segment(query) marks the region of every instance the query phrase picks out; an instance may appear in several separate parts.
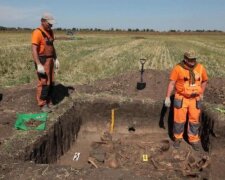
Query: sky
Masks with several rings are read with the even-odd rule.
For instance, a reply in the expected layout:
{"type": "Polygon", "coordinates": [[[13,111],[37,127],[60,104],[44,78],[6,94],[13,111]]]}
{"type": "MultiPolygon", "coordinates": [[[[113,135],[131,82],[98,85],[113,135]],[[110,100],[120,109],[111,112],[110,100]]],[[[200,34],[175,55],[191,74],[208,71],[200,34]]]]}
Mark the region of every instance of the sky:
{"type": "Polygon", "coordinates": [[[11,27],[23,27],[34,28],[40,25],[40,20],[43,13],[48,12],[54,16],[57,22],[54,26],[55,28],[59,27],[64,28],[99,28],[104,29],[117,28],[121,29],[136,28],[143,29],[147,28],[162,31],[167,31],[172,29],[179,30],[195,30],[199,29],[212,30],[220,30],[225,31],[225,0],[0,0],[0,26],[11,27]]]}

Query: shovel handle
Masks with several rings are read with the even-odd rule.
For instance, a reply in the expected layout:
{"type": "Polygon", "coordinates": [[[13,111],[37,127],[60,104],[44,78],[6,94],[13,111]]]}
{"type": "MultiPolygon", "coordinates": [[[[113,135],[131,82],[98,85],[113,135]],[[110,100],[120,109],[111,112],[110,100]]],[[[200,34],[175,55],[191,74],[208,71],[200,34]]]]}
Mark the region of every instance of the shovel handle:
{"type": "MultiPolygon", "coordinates": [[[[141,70],[141,77],[143,75],[144,69],[144,65],[146,61],[146,59],[142,58],[141,60],[140,58],[141,67],[142,65],[141,70]]],[[[141,78],[142,80],[142,77],[141,78]]]]}
{"type": "Polygon", "coordinates": [[[147,59],[142,58],[141,60],[140,58],[140,62],[143,66],[145,64],[146,60],[147,59]]]}

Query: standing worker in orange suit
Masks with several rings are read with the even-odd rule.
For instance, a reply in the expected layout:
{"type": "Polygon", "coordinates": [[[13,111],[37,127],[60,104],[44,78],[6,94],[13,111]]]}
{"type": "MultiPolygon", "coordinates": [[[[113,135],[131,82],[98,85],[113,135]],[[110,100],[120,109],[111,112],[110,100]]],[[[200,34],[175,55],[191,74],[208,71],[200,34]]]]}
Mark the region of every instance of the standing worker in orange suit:
{"type": "Polygon", "coordinates": [[[196,54],[192,49],[184,53],[184,60],[175,66],[172,71],[170,77],[170,81],[168,86],[167,91],[165,102],[165,107],[170,107],[171,103],[170,97],[175,86],[174,110],[174,121],[173,132],[175,140],[174,144],[174,148],[178,149],[183,138],[183,133],[187,115],[188,113],[188,138],[189,142],[196,151],[200,150],[200,141],[199,132],[200,118],[201,104],[207,83],[208,79],[207,73],[205,68],[200,64],[196,62],[196,54]]]}
{"type": "Polygon", "coordinates": [[[43,112],[51,112],[51,109],[49,108],[49,104],[51,101],[50,94],[54,81],[54,67],[59,70],[59,62],[57,58],[56,52],[53,44],[54,40],[54,35],[52,29],[52,27],[55,22],[55,21],[52,15],[48,13],[44,13],[41,19],[41,23],[40,27],[34,30],[32,34],[32,54],[37,72],[38,80],[37,88],[37,92],[36,96],[38,104],[43,112]]]}

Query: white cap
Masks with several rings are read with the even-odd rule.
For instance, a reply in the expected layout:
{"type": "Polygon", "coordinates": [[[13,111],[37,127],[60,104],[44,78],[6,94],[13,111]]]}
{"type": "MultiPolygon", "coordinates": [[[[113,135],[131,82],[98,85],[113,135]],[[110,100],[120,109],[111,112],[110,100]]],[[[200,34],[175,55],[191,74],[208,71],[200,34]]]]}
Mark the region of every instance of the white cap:
{"type": "Polygon", "coordinates": [[[55,24],[56,22],[52,15],[49,13],[45,13],[42,15],[42,19],[46,20],[49,24],[55,24]]]}

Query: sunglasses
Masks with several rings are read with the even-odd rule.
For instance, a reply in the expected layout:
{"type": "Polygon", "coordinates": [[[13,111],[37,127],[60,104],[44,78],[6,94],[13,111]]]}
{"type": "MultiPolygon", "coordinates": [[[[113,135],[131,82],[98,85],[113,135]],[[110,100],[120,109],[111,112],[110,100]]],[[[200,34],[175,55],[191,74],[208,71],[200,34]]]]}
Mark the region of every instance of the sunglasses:
{"type": "Polygon", "coordinates": [[[51,27],[54,25],[49,23],[47,24],[51,27]]]}
{"type": "Polygon", "coordinates": [[[191,62],[195,62],[196,60],[196,58],[190,58],[192,59],[187,58],[188,61],[191,62]]]}
{"type": "Polygon", "coordinates": [[[189,58],[185,56],[185,58],[190,62],[192,62],[196,61],[196,58],[189,58]]]}

